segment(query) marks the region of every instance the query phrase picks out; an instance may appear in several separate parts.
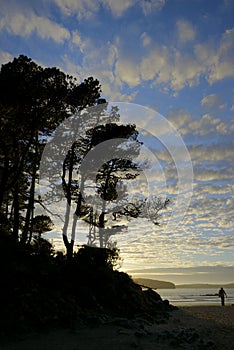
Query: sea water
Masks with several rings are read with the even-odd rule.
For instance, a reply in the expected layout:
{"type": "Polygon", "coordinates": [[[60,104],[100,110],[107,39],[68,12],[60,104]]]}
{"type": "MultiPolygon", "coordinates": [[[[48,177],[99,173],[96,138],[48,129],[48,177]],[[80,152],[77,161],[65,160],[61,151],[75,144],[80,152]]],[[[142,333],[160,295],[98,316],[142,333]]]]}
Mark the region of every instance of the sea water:
{"type": "MultiPolygon", "coordinates": [[[[162,299],[167,299],[173,305],[177,306],[208,305],[220,305],[221,303],[220,299],[218,296],[218,289],[211,288],[213,289],[206,288],[202,289],[198,288],[193,289],[191,288],[179,288],[175,289],[159,289],[155,290],[161,295],[162,299]]],[[[226,288],[225,291],[227,295],[227,298],[225,298],[225,304],[230,305],[234,304],[234,289],[230,289],[226,288]]]]}

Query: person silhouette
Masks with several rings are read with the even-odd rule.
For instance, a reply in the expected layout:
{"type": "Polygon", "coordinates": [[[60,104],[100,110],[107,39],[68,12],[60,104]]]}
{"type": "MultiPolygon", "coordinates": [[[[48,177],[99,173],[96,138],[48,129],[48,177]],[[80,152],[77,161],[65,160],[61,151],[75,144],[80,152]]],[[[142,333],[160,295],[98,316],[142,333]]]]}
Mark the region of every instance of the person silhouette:
{"type": "Polygon", "coordinates": [[[227,298],[227,295],[223,288],[221,287],[218,294],[221,299],[221,305],[224,306],[225,304],[225,295],[227,298]]]}

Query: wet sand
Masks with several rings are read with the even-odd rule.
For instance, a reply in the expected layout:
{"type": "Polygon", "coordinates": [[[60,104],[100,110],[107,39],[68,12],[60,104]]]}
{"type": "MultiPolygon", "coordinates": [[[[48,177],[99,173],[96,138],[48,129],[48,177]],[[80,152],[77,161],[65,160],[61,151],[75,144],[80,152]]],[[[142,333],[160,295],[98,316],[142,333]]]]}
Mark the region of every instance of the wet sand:
{"type": "Polygon", "coordinates": [[[72,329],[61,329],[35,334],[26,335],[18,338],[5,340],[0,346],[0,350],[87,350],[125,350],[129,349],[148,350],[169,350],[178,349],[201,350],[218,350],[222,349],[229,350],[234,350],[234,306],[187,306],[171,312],[169,319],[165,322],[151,325],[138,322],[137,325],[124,319],[122,323],[110,322],[99,326],[91,327],[79,327],[77,326],[72,329]]]}

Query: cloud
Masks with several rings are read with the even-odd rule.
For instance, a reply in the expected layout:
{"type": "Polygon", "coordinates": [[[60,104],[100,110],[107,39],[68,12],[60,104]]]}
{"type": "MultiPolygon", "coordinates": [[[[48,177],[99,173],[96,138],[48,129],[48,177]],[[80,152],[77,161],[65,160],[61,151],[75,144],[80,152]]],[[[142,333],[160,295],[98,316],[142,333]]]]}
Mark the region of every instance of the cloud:
{"type": "MultiPolygon", "coordinates": [[[[205,136],[209,134],[224,135],[231,135],[234,130],[234,121],[231,119],[224,121],[220,119],[215,117],[210,113],[205,114],[199,119],[197,119],[185,110],[183,109],[173,109],[169,111],[167,116],[168,120],[174,125],[181,135],[189,135],[189,134],[201,136],[205,136]]],[[[223,100],[215,95],[210,95],[203,99],[201,103],[204,106],[213,106],[215,111],[220,105],[220,109],[223,108],[223,100]],[[217,106],[214,108],[215,104],[217,106]]]]}
{"type": "Polygon", "coordinates": [[[217,131],[217,127],[220,125],[221,121],[220,119],[216,118],[215,118],[209,114],[205,114],[198,120],[194,120],[189,124],[188,128],[189,128],[191,132],[195,133],[198,135],[203,136],[208,134],[212,132],[216,132],[217,131]]]}
{"type": "MultiPolygon", "coordinates": [[[[148,32],[143,32],[140,36],[141,43],[145,50],[139,50],[137,57],[126,53],[123,48],[125,39],[123,36],[118,44],[115,37],[101,45],[84,36],[81,32],[74,30],[70,33],[66,27],[53,21],[48,17],[36,14],[32,9],[21,6],[8,11],[4,9],[0,25],[0,30],[5,30],[14,35],[29,36],[35,33],[42,39],[46,40],[51,39],[60,45],[66,41],[70,44],[71,51],[78,48],[83,55],[78,65],[82,70],[96,72],[105,80],[103,84],[106,90],[113,91],[113,95],[118,96],[126,95],[123,91],[125,84],[133,89],[145,83],[151,83],[151,87],[157,86],[160,90],[165,92],[169,91],[175,95],[186,86],[195,87],[203,76],[211,84],[223,79],[234,76],[233,50],[234,46],[234,28],[226,30],[221,37],[220,41],[198,43],[197,34],[191,23],[181,18],[176,24],[178,40],[173,46],[169,43],[157,43],[148,32]],[[110,46],[115,57],[112,59],[110,51],[110,46]],[[113,61],[107,61],[106,55],[113,61]],[[190,45],[190,50],[187,50],[187,45],[190,45]]],[[[90,19],[95,14],[102,15],[98,12],[103,7],[109,10],[114,17],[123,16],[132,6],[141,6],[145,14],[150,14],[154,9],[159,10],[166,4],[166,0],[144,1],[123,0],[119,1],[111,0],[101,0],[97,1],[89,0],[53,0],[61,11],[62,15],[75,16],[80,19],[90,19]]],[[[224,108],[224,104],[213,101],[209,95],[202,100],[202,105],[206,107],[217,104],[219,109],[224,108]]],[[[224,123],[216,126],[220,133],[226,132],[224,123]]],[[[137,91],[130,91],[131,99],[137,91]]]]}
{"type": "Polygon", "coordinates": [[[196,32],[192,25],[187,21],[183,19],[180,20],[176,22],[178,23],[176,24],[177,28],[177,32],[179,41],[183,43],[189,42],[194,40],[196,36],[196,32]]]}
{"type": "MultiPolygon", "coordinates": [[[[53,0],[54,2],[60,9],[65,15],[70,16],[76,15],[80,19],[86,19],[94,16],[99,10],[102,6],[107,9],[111,11],[112,15],[116,17],[120,17],[124,15],[127,10],[137,4],[135,0],[95,0],[97,1],[89,0],[53,0]]],[[[167,0],[140,0],[140,5],[144,14],[145,15],[149,15],[155,10],[161,10],[165,4],[167,0]]]]}
{"type": "Polygon", "coordinates": [[[167,119],[174,125],[176,129],[179,129],[180,133],[183,134],[187,133],[186,129],[184,129],[188,123],[192,121],[193,119],[192,115],[185,110],[183,109],[178,109],[174,110],[170,110],[167,116],[167,119]]]}
{"type": "Polygon", "coordinates": [[[225,108],[226,104],[224,102],[222,98],[219,94],[212,94],[205,96],[201,101],[201,105],[203,106],[211,109],[213,108],[217,109],[215,108],[221,109],[225,108]]]}
{"type": "Polygon", "coordinates": [[[77,31],[73,31],[71,34],[71,43],[70,41],[71,50],[75,49],[76,48],[80,48],[78,49],[82,52],[81,53],[85,54],[85,51],[87,51],[90,49],[92,49],[92,44],[90,40],[82,35],[77,31]]]}
{"type": "Polygon", "coordinates": [[[118,60],[119,54],[119,44],[118,37],[111,43],[104,43],[98,47],[88,38],[82,37],[81,39],[78,33],[76,36],[75,34],[76,41],[75,46],[77,45],[80,50],[82,50],[82,57],[79,65],[66,55],[63,58],[60,68],[72,75],[77,77],[81,81],[88,76],[92,76],[98,79],[102,86],[103,96],[111,101],[120,101],[131,102],[135,97],[137,92],[135,91],[126,93],[122,92],[124,82],[121,79],[126,79],[131,86],[138,84],[134,72],[133,73],[134,66],[131,65],[131,61],[124,61],[118,60]],[[129,68],[128,73],[126,70],[125,62],[129,68]],[[117,62],[118,62],[118,66],[116,68],[117,62]]]}
{"type": "Polygon", "coordinates": [[[62,13],[67,16],[75,16],[79,19],[86,19],[92,17],[94,13],[98,11],[99,7],[99,1],[87,0],[53,0],[54,2],[59,8],[62,13]]]}
{"type": "Polygon", "coordinates": [[[218,143],[220,144],[212,144],[204,146],[205,145],[189,146],[188,145],[189,152],[192,159],[197,164],[205,161],[206,162],[210,164],[214,164],[218,162],[225,162],[230,165],[230,163],[234,161],[233,151],[234,147],[234,143],[233,142],[231,143],[225,144],[218,143]]]}
{"type": "Polygon", "coordinates": [[[116,68],[115,73],[121,81],[127,84],[131,87],[135,87],[135,86],[139,85],[140,81],[139,72],[139,67],[130,60],[126,59],[122,58],[124,59],[119,59],[116,64],[116,68]]]}
{"type": "Polygon", "coordinates": [[[228,283],[232,282],[231,276],[233,275],[234,271],[234,266],[225,266],[220,264],[215,266],[205,266],[207,265],[192,267],[193,266],[183,267],[183,266],[171,268],[148,268],[142,269],[139,265],[139,269],[134,269],[134,270],[129,267],[128,272],[131,275],[136,278],[139,277],[151,278],[159,280],[163,280],[172,281],[177,284],[188,283],[221,283],[228,283]]]}
{"type": "Polygon", "coordinates": [[[4,64],[8,63],[8,62],[13,60],[14,56],[7,52],[1,51],[0,52],[0,64],[4,64]]]}
{"type": "Polygon", "coordinates": [[[145,32],[143,33],[142,34],[140,38],[143,46],[144,47],[146,47],[150,45],[151,43],[151,39],[149,35],[145,32]]]}
{"type": "Polygon", "coordinates": [[[141,0],[141,5],[144,15],[148,15],[152,13],[155,10],[161,10],[165,4],[166,2],[166,0],[141,0]]]}
{"type": "Polygon", "coordinates": [[[134,0],[117,0],[119,1],[113,0],[102,0],[101,2],[109,8],[114,16],[118,16],[119,17],[123,15],[123,13],[133,5],[134,5],[134,0]]]}
{"type": "MultiPolygon", "coordinates": [[[[220,42],[214,44],[209,41],[201,44],[194,41],[190,51],[180,46],[172,46],[163,44],[159,45],[154,42],[152,38],[149,38],[144,32],[141,37],[143,45],[147,46],[151,39],[150,46],[152,50],[145,50],[143,54],[139,52],[138,60],[139,70],[136,66],[137,75],[139,73],[141,79],[138,84],[141,84],[142,82],[152,80],[152,86],[158,86],[164,91],[170,90],[177,92],[187,86],[192,87],[198,85],[203,76],[209,84],[213,84],[217,81],[234,76],[233,45],[234,29],[224,32],[220,42]]],[[[180,32],[179,41],[185,43],[196,40],[196,35],[189,23],[182,20],[176,23],[180,32]]],[[[220,102],[220,109],[224,108],[225,104],[220,102]]],[[[123,77],[123,82],[129,83],[123,77]]],[[[134,65],[134,59],[132,59],[132,65],[134,65]]]]}
{"type": "Polygon", "coordinates": [[[142,57],[140,64],[140,74],[143,81],[153,80],[153,85],[162,86],[160,87],[171,89],[175,91],[178,91],[185,87],[186,85],[191,87],[198,84],[200,77],[204,70],[203,66],[202,66],[195,60],[193,56],[178,49],[173,48],[164,46],[156,46],[144,57],[142,57]]]}
{"type": "Polygon", "coordinates": [[[223,33],[221,38],[220,43],[215,45],[208,44],[198,45],[195,48],[195,54],[197,55],[197,59],[207,66],[206,78],[210,84],[212,84],[223,79],[230,77],[234,77],[234,63],[233,59],[234,39],[234,28],[227,30],[223,33]]]}
{"type": "Polygon", "coordinates": [[[229,195],[234,189],[232,185],[228,184],[224,185],[204,185],[201,190],[205,195],[209,194],[212,195],[229,195]]]}
{"type": "Polygon", "coordinates": [[[45,17],[39,16],[29,10],[24,12],[16,11],[9,11],[4,13],[1,19],[0,24],[0,30],[4,30],[11,34],[21,36],[23,37],[32,35],[35,33],[42,39],[51,39],[58,43],[62,43],[70,38],[70,34],[68,30],[62,26],[57,23],[52,21],[45,17]]]}
{"type": "MultiPolygon", "coordinates": [[[[152,50],[151,51],[147,56],[142,58],[140,65],[140,72],[142,80],[146,81],[151,80],[152,80],[161,73],[161,75],[166,73],[166,70],[163,68],[168,65],[167,63],[168,51],[166,47],[162,48],[162,49],[159,47],[152,50]]],[[[170,79],[167,75],[166,80],[170,79]]]]}
{"type": "Polygon", "coordinates": [[[205,182],[210,181],[218,181],[231,180],[233,175],[232,174],[233,170],[232,168],[227,169],[227,168],[221,170],[221,169],[214,170],[212,169],[195,168],[194,171],[194,175],[195,181],[205,182]]]}

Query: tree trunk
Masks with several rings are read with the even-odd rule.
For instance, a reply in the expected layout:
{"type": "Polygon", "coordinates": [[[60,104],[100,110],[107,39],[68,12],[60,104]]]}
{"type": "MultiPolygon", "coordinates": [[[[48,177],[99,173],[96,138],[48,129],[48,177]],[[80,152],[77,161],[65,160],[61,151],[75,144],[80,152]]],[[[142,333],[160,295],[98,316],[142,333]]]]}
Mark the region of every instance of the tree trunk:
{"type": "Polygon", "coordinates": [[[15,240],[18,241],[19,227],[19,197],[18,182],[17,182],[13,191],[13,232],[12,234],[15,240]]]}
{"type": "Polygon", "coordinates": [[[99,216],[99,236],[100,248],[103,248],[104,246],[104,235],[105,219],[105,214],[103,211],[99,216]]]}
{"type": "Polygon", "coordinates": [[[72,258],[73,254],[74,241],[72,239],[71,242],[69,242],[67,236],[65,235],[63,235],[63,241],[66,248],[66,255],[68,260],[72,258]]]}
{"type": "Polygon", "coordinates": [[[31,185],[29,193],[29,197],[26,215],[25,220],[25,224],[22,233],[22,242],[25,243],[26,243],[27,239],[28,239],[30,243],[31,240],[31,236],[32,236],[30,233],[29,238],[27,237],[31,230],[32,232],[31,221],[33,217],[34,208],[35,190],[36,172],[36,166],[34,166],[34,171],[32,177],[31,185]]]}

